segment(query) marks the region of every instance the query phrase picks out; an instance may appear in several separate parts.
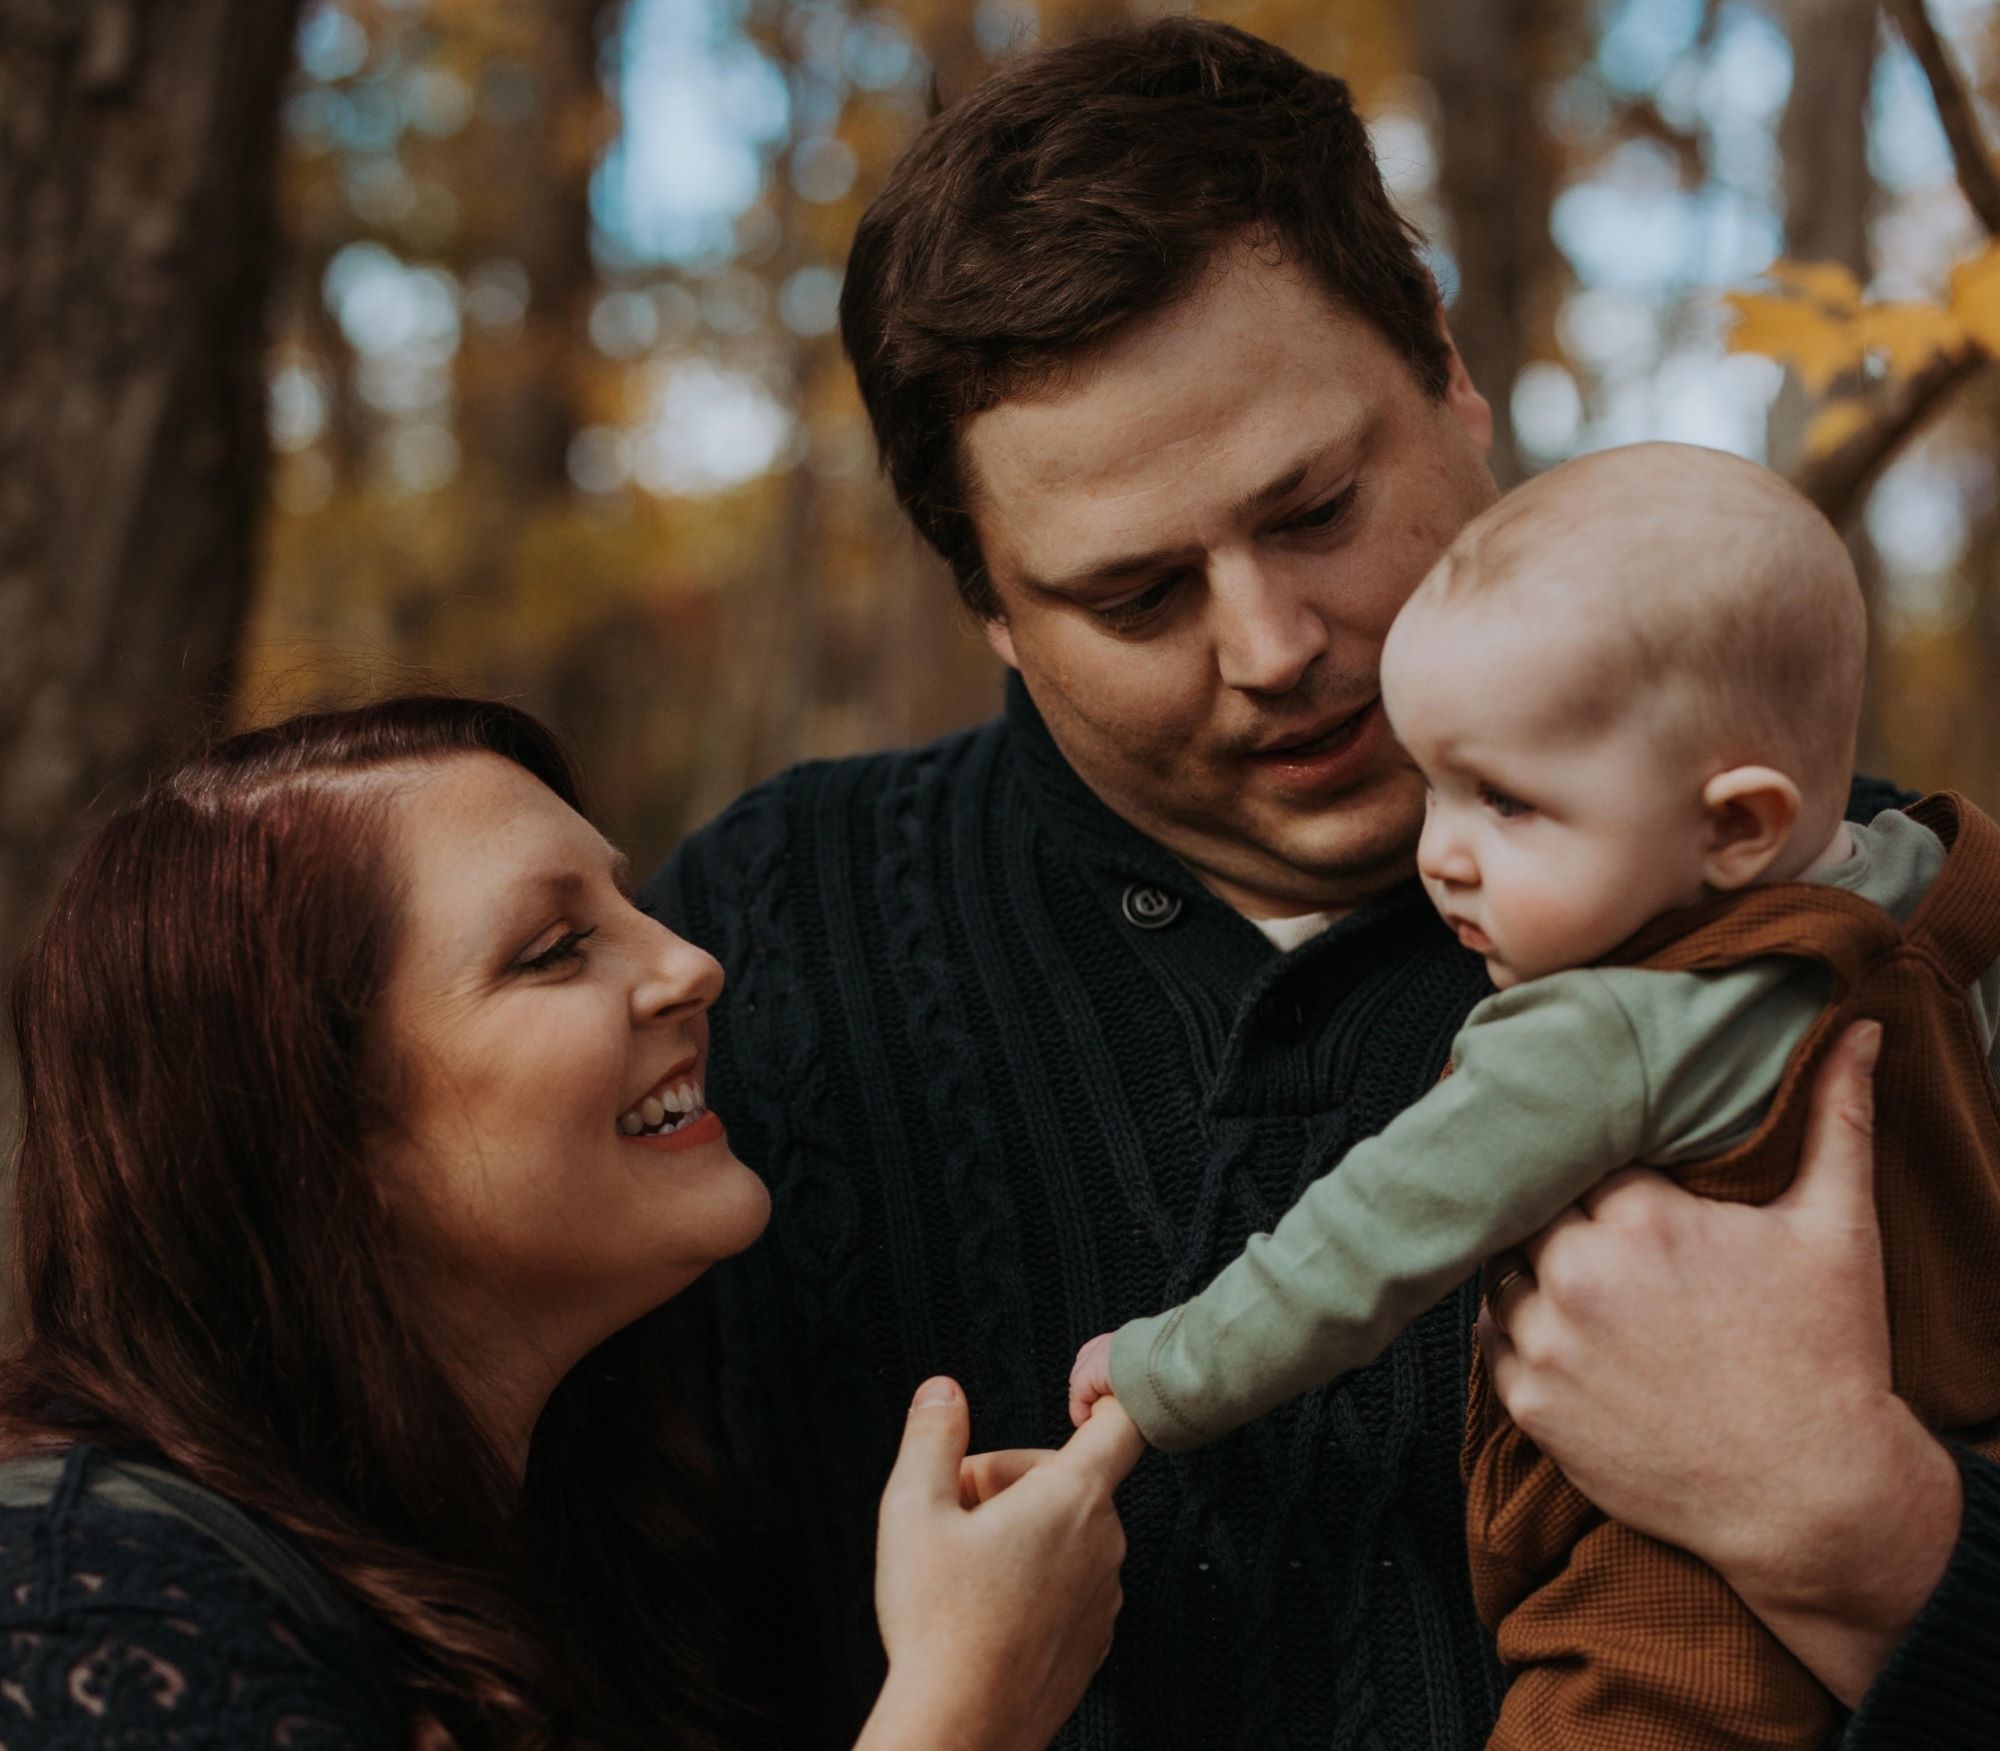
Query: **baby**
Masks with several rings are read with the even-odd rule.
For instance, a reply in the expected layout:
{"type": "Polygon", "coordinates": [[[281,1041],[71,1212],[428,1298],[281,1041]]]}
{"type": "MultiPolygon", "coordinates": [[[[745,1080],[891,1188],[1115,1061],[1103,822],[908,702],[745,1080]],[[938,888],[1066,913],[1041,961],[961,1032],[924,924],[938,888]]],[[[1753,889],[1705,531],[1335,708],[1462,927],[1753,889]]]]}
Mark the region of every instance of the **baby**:
{"type": "MultiPolygon", "coordinates": [[[[1382,652],[1381,691],[1394,731],[1430,785],[1417,866],[1432,902],[1463,944],[1484,958],[1497,993],[1472,1010],[1439,1087],[1346,1157],[1193,1301],[1085,1344],[1071,1378],[1072,1415],[1112,1391],[1156,1447],[1193,1448],[1371,1359],[1475,1269],[1538,1231],[1603,1175],[1639,1161],[1667,1169],[1703,1194],[1765,1202],[1794,1172],[1810,1071],[1837,1031],[1862,1014],[1883,1020],[1878,1169],[1899,1390],[1934,1427],[1968,1428],[2000,1413],[2000,1117],[1987,1067],[2000,1009],[2000,828],[1953,797],[1844,824],[1865,660],[1864,608],[1843,542],[1813,507],[1773,473],[1722,453],[1656,443],[1584,457],[1521,487],[1468,526],[1409,599],[1382,652]]],[[[1491,1745],[1517,1751],[1821,1745],[1834,1727],[1833,1703],[1709,1569],[1596,1515],[1500,1411],[1475,1363],[1467,1458],[1474,1593],[1516,1675],[1491,1745]]]]}

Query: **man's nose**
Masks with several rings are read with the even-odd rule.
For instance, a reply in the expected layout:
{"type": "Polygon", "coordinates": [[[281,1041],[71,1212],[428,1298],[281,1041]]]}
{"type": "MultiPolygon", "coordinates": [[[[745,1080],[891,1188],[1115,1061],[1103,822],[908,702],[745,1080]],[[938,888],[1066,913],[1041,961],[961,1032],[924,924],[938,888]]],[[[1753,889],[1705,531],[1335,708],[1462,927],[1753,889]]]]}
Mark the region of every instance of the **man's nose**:
{"type": "Polygon", "coordinates": [[[1215,622],[1214,640],[1220,677],[1227,686],[1246,692],[1281,694],[1291,691],[1329,647],[1332,639],[1323,615],[1303,584],[1254,553],[1216,556],[1211,562],[1210,585],[1215,622]]]}
{"type": "Polygon", "coordinates": [[[1433,804],[1426,816],[1417,851],[1419,875],[1432,882],[1459,887],[1476,886],[1479,868],[1468,844],[1455,827],[1450,811],[1433,804]]]}

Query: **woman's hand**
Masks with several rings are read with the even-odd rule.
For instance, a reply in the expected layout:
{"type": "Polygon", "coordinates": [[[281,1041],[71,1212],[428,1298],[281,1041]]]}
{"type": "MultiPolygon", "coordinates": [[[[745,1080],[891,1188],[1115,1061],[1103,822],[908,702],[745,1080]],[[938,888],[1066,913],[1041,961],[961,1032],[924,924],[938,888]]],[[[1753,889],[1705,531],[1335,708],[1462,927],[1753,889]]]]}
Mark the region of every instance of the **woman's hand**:
{"type": "Polygon", "coordinates": [[[1790,1190],[1763,1208],[1700,1199],[1650,1171],[1613,1176],[1522,1249],[1532,1271],[1512,1281],[1479,1327],[1495,1390],[1518,1424],[1607,1515],[1704,1558],[1844,1703],[1855,1704],[1944,1572],[1962,1516],[1958,1473],[1950,1456],[1893,1394],[1880,1239],[1872,1193],[1872,1071],[1880,1029],[1859,1023],[1839,1041],[1817,1080],[1801,1166],[1790,1190]]]}
{"type": "Polygon", "coordinates": [[[882,1498],[876,1584],[878,1617],[890,1664],[888,1680],[856,1751],[1041,1751],[1075,1706],[1108,1651],[1122,1594],[1118,1578],[1126,1543],[1110,1497],[1145,1449],[1143,1439],[1114,1399],[1105,1402],[1060,1451],[1017,1451],[966,1458],[970,1413],[957,1383],[938,1377],[918,1389],[897,1463],[882,1498]]]}

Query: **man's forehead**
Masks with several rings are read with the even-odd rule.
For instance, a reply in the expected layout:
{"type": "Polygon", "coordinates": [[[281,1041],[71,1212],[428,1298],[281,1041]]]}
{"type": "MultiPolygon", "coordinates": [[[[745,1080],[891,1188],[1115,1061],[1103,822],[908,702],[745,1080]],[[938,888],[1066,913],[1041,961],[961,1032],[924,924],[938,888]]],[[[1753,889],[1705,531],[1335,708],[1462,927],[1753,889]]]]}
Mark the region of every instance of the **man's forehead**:
{"type": "Polygon", "coordinates": [[[1071,466],[1037,473],[1007,469],[994,491],[974,491],[973,512],[991,570],[1051,587],[1142,570],[1165,559],[1197,557],[1210,540],[1242,529],[1301,492],[1332,489],[1364,451],[1374,422],[1360,409],[1300,408],[1294,418],[1273,417],[1229,424],[1211,433],[1190,432],[1166,442],[1142,431],[1122,454],[1074,455],[1071,466]]]}
{"type": "Polygon", "coordinates": [[[1193,511],[1218,517],[1302,461],[1302,453],[1347,442],[1395,388],[1418,392],[1405,363],[1369,323],[1331,303],[1315,284],[1287,265],[1254,259],[1189,298],[1124,332],[1080,369],[973,415],[960,431],[962,485],[991,567],[1017,557],[1027,571],[1042,571],[1059,545],[1061,564],[1115,558],[1193,511]],[[1071,551],[1088,539],[1090,555],[1071,551]]]}

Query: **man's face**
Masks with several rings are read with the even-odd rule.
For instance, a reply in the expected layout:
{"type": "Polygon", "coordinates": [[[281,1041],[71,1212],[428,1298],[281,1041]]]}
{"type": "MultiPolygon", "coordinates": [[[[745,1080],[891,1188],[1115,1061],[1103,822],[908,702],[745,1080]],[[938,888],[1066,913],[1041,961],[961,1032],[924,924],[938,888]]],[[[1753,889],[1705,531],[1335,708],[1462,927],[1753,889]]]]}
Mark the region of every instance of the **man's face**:
{"type": "Polygon", "coordinates": [[[975,415],[962,432],[977,529],[1001,613],[987,628],[996,651],[1020,673],[1065,757],[1110,807],[1179,856],[1220,896],[1255,916],[1354,906],[1410,872],[1423,812],[1423,783],[1388,733],[1378,696],[1377,659],[1393,616],[1456,531],[1496,495],[1485,461],[1491,415],[1458,364],[1442,401],[1424,394],[1409,366],[1369,322],[1336,308],[1305,274],[1244,246],[1226,252],[1191,296],[1122,334],[1073,379],[975,415]]]}

